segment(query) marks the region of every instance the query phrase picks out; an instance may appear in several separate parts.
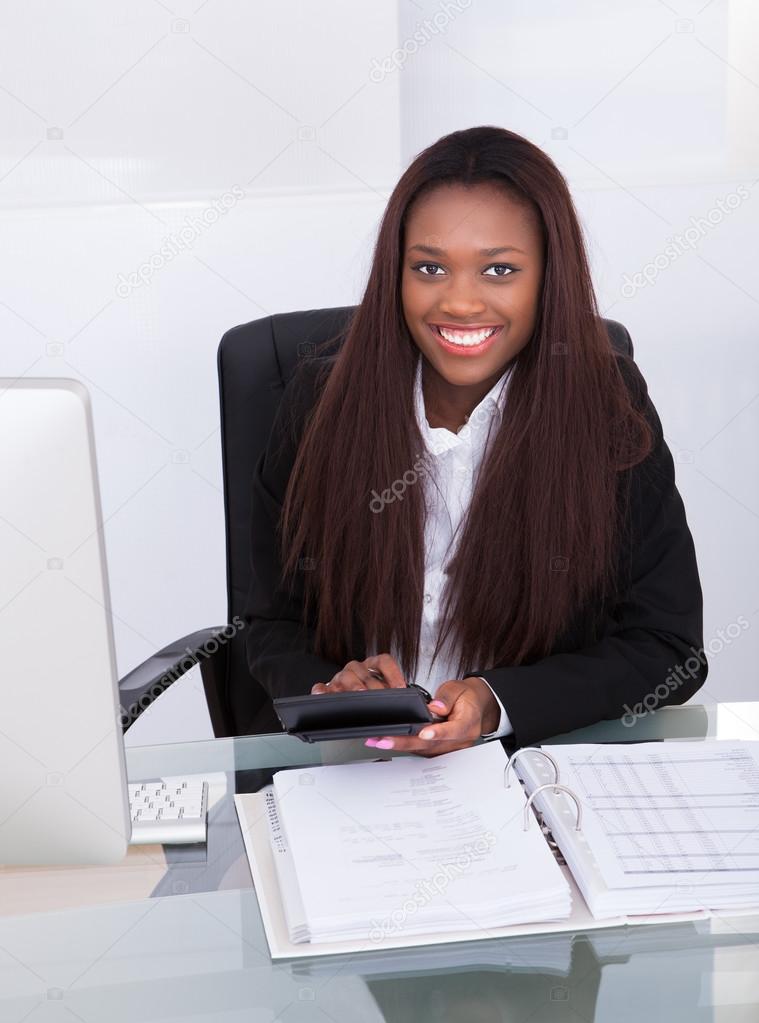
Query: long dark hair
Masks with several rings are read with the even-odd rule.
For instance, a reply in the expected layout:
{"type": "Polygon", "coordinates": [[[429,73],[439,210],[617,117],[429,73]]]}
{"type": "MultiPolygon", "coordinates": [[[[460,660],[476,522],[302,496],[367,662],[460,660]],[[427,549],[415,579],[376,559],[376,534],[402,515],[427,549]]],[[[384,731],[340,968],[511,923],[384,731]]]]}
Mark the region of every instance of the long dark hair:
{"type": "Polygon", "coordinates": [[[380,653],[396,646],[402,670],[410,681],[416,672],[424,583],[425,486],[410,485],[378,514],[369,501],[413,469],[426,451],[413,406],[414,373],[420,353],[406,325],[400,297],[405,224],[413,201],[439,184],[497,183],[535,209],[542,230],[545,258],[542,292],[533,336],[515,361],[503,418],[478,476],[449,570],[441,608],[444,624],[434,653],[439,652],[452,629],[459,656],[458,671],[527,663],[546,656],[579,611],[593,610],[597,622],[615,595],[629,503],[629,470],[650,452],[654,438],[642,408],[632,401],[622,357],[616,357],[597,307],[580,226],[565,179],[548,156],[523,137],[498,127],[485,126],[452,132],[419,154],[401,177],[382,217],[367,285],[304,429],[287,489],[280,523],[283,575],[295,586],[295,573],[302,572],[306,620],[315,627],[314,652],[342,665],[357,657],[355,630],[380,653]]]}

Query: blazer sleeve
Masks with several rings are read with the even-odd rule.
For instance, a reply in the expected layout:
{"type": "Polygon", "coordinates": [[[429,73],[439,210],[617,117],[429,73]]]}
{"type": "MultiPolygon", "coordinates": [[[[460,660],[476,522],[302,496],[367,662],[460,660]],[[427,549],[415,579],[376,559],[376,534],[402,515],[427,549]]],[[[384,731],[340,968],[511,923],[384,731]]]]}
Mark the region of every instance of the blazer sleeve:
{"type": "Polygon", "coordinates": [[[638,395],[655,435],[654,448],[647,458],[631,469],[630,492],[629,577],[614,608],[606,616],[596,643],[573,650],[554,653],[532,664],[472,670],[466,674],[484,677],[501,701],[514,730],[514,740],[520,747],[606,719],[619,718],[631,726],[638,717],[667,704],[682,704],[692,697],[706,680],[708,665],[703,648],[702,594],[693,542],[680,495],[676,487],[673,459],[664,439],[660,419],[647,393],[646,384],[632,360],[621,359],[620,370],[638,395]]]}
{"type": "Polygon", "coordinates": [[[296,454],[305,415],[313,405],[315,373],[309,370],[288,383],[281,398],[266,449],[259,458],[252,478],[251,521],[251,581],[243,617],[248,626],[246,638],[246,655],[250,673],[272,698],[309,694],[315,682],[329,680],[344,667],[314,654],[314,623],[304,621],[304,597],[301,571],[296,572],[296,584],[291,597],[282,580],[282,565],[279,553],[278,526],[285,492],[296,454]]]}

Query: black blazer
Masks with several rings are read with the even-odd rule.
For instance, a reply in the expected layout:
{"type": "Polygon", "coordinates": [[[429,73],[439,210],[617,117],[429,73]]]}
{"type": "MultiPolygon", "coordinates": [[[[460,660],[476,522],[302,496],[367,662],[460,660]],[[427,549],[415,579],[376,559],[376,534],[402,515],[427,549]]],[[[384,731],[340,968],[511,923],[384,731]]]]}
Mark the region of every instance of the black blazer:
{"type": "MultiPolygon", "coordinates": [[[[665,704],[683,704],[703,685],[708,669],[702,638],[702,595],[694,548],[681,497],[675,486],[673,459],[663,437],[662,427],[638,367],[628,355],[615,355],[638,407],[644,408],[655,432],[655,446],[649,457],[631,470],[631,534],[624,581],[620,576],[620,599],[589,634],[590,611],[579,610],[574,624],[556,641],[549,657],[524,665],[476,665],[464,674],[485,677],[501,700],[513,726],[516,745],[526,745],[606,719],[621,718],[627,723],[665,704]]],[[[244,616],[247,625],[247,658],[253,685],[260,684],[271,698],[309,693],[314,682],[327,680],[344,667],[313,653],[313,622],[303,623],[303,590],[297,581],[292,600],[282,584],[276,529],[286,487],[306,418],[316,401],[335,356],[307,359],[283,392],[266,450],[259,459],[252,482],[251,555],[252,579],[244,616]]],[[[277,729],[276,719],[267,703],[267,717],[257,719],[257,729],[277,729]]],[[[355,660],[366,659],[360,632],[356,631],[355,660]]]]}

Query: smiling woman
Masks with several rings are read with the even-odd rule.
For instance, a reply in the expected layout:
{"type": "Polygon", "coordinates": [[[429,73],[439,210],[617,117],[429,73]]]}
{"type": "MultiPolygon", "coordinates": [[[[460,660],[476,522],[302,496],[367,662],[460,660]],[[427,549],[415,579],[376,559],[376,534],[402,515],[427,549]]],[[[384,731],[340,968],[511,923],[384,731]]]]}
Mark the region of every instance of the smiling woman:
{"type": "Polygon", "coordinates": [[[542,233],[534,211],[505,186],[486,183],[467,186],[456,184],[440,185],[417,198],[408,217],[406,232],[407,243],[402,273],[402,302],[406,325],[425,360],[424,392],[428,423],[432,426],[444,426],[456,432],[473,409],[531,339],[538,311],[544,264],[542,233]],[[507,254],[512,260],[506,264],[488,261],[507,254]],[[486,246],[488,241],[508,238],[508,244],[486,246]],[[445,249],[430,243],[445,238],[445,249]],[[420,253],[432,258],[421,262],[420,253]]]}
{"type": "MultiPolygon", "coordinates": [[[[248,660],[252,676],[272,697],[420,684],[433,692],[438,722],[412,739],[379,737],[369,743],[431,755],[473,744],[480,736],[512,734],[520,745],[617,715],[644,699],[693,648],[702,648],[702,598],[694,549],[659,419],[632,358],[615,352],[598,311],[580,227],[566,182],[550,158],[529,141],[504,129],[482,126],[448,134],[418,155],[400,179],[382,218],[367,287],[337,357],[306,359],[286,389],[253,486],[253,578],[248,605],[248,660]],[[377,510],[368,498],[406,476],[422,457],[426,471],[377,510]]],[[[705,657],[687,685],[671,694],[671,702],[685,702],[707,677],[705,657]]]]}

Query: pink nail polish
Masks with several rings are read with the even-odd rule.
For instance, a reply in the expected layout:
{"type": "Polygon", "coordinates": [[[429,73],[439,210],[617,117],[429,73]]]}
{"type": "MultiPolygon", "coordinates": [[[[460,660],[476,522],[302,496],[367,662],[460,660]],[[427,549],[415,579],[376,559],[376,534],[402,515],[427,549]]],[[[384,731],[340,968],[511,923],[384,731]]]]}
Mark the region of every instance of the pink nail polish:
{"type": "Polygon", "coordinates": [[[392,749],[394,746],[394,741],[391,739],[381,739],[376,742],[376,748],[387,749],[392,749]]]}
{"type": "Polygon", "coordinates": [[[365,740],[365,746],[370,747],[376,747],[379,740],[375,738],[370,738],[365,740]]]}

